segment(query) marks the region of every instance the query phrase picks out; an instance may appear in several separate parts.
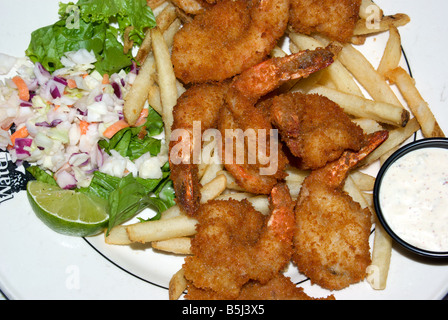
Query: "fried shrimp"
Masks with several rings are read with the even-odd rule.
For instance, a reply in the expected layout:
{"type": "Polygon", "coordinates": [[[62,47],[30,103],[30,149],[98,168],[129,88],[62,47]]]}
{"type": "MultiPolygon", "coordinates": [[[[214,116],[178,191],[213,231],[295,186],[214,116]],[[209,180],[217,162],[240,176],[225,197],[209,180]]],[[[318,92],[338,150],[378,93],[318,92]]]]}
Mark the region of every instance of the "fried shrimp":
{"type": "Polygon", "coordinates": [[[290,0],[220,0],[203,14],[196,15],[192,22],[188,23],[175,35],[173,44],[172,59],[176,76],[180,80],[185,83],[194,83],[210,81],[220,81],[230,78],[263,61],[274,47],[279,39],[285,32],[288,20],[290,0]]]}
{"type": "MultiPolygon", "coordinates": [[[[239,295],[235,300],[335,300],[333,295],[326,298],[318,299],[311,297],[304,292],[303,288],[298,287],[287,277],[280,273],[265,284],[262,284],[256,281],[251,281],[244,285],[239,295]]],[[[224,298],[215,292],[210,290],[199,289],[193,286],[189,286],[188,289],[187,299],[194,300],[223,300],[224,298]]]]}
{"type": "Polygon", "coordinates": [[[342,42],[349,42],[353,34],[356,23],[359,19],[359,13],[361,0],[291,0],[290,17],[289,21],[294,31],[306,34],[319,33],[329,37],[330,39],[342,42]]]}
{"type": "Polygon", "coordinates": [[[294,204],[290,195],[289,190],[285,184],[279,184],[273,188],[270,198],[271,206],[271,216],[265,216],[255,210],[247,200],[240,201],[232,200],[216,200],[210,201],[200,207],[197,218],[199,222],[197,229],[197,233],[192,241],[192,248],[193,256],[186,257],[183,267],[186,279],[196,288],[211,290],[226,299],[234,299],[238,297],[244,284],[251,280],[255,280],[261,283],[266,283],[282,270],[291,259],[292,249],[292,238],[294,230],[294,204]]]}
{"type": "Polygon", "coordinates": [[[273,125],[280,130],[280,135],[283,141],[293,155],[301,160],[302,169],[316,169],[322,167],[328,162],[338,159],[345,150],[359,151],[365,139],[364,131],[359,126],[352,122],[343,110],[337,104],[325,97],[313,94],[307,95],[297,92],[277,96],[272,99],[269,108],[269,112],[273,125]]]}
{"type": "Polygon", "coordinates": [[[366,275],[366,269],[371,263],[369,243],[369,238],[371,227],[371,215],[369,209],[364,209],[347,194],[342,191],[345,180],[350,170],[388,138],[388,131],[380,131],[369,136],[367,144],[357,153],[346,151],[341,158],[313,172],[304,180],[295,209],[296,229],[294,237],[294,248],[293,261],[301,272],[310,278],[311,282],[330,290],[339,290],[364,279],[366,275]]]}
{"type": "Polygon", "coordinates": [[[199,207],[201,197],[197,163],[193,158],[193,151],[197,143],[200,148],[201,141],[195,142],[193,138],[194,121],[200,122],[201,133],[210,128],[216,128],[220,109],[223,105],[227,90],[229,84],[223,83],[209,84],[205,84],[195,85],[188,89],[179,99],[173,111],[172,137],[178,135],[176,130],[180,129],[179,139],[173,138],[170,144],[170,155],[169,159],[170,163],[171,177],[176,195],[176,200],[179,206],[188,214],[193,216],[199,207]],[[188,133],[188,137],[183,136],[188,133]],[[183,141],[184,137],[187,141],[183,141]]]}
{"type": "Polygon", "coordinates": [[[200,122],[202,132],[211,128],[219,128],[222,139],[222,159],[227,170],[232,174],[239,185],[249,192],[260,194],[269,194],[274,186],[285,177],[284,170],[288,162],[283,152],[280,144],[275,144],[276,139],[270,121],[255,105],[258,99],[276,88],[287,80],[301,78],[326,67],[333,62],[333,54],[330,49],[319,48],[313,51],[305,51],[282,58],[276,58],[265,61],[245,71],[231,80],[215,83],[206,83],[194,85],[179,98],[174,110],[174,120],[172,128],[172,136],[176,136],[177,129],[182,129],[180,138],[174,138],[170,143],[170,160],[171,176],[176,194],[176,201],[187,214],[194,216],[199,207],[200,199],[200,185],[198,179],[197,162],[192,161],[192,151],[196,148],[192,139],[194,121],[200,122]],[[250,130],[255,140],[250,143],[246,140],[242,149],[243,159],[238,160],[238,146],[233,146],[235,139],[228,140],[227,131],[233,129],[234,133],[239,131],[245,133],[250,130]],[[264,157],[260,160],[260,152],[264,157]],[[187,133],[187,137],[182,136],[187,133]],[[259,150],[264,149],[264,153],[259,150]]]}
{"type": "MultiPolygon", "coordinates": [[[[240,75],[234,78],[227,93],[225,104],[219,122],[219,129],[224,137],[228,128],[244,130],[252,129],[256,136],[255,143],[246,143],[244,154],[250,155],[253,144],[257,144],[260,149],[260,134],[264,133],[268,136],[272,129],[271,120],[259,109],[255,105],[259,99],[277,88],[286,81],[293,79],[298,79],[306,77],[313,73],[326,67],[333,63],[333,54],[330,48],[319,48],[313,51],[304,51],[281,58],[273,58],[263,62],[245,71],[240,75]]],[[[271,148],[272,144],[277,141],[271,136],[266,143],[266,152],[270,162],[263,166],[258,163],[251,163],[246,161],[242,163],[238,162],[234,154],[231,161],[225,161],[225,167],[232,174],[239,185],[249,192],[260,194],[268,194],[274,185],[284,177],[284,171],[287,161],[280,146],[271,148]],[[276,169],[274,173],[267,174],[260,170],[276,169]]],[[[223,154],[227,155],[229,146],[233,144],[232,140],[225,140],[223,154]]],[[[234,153],[238,146],[235,145],[232,149],[234,153]]]]}

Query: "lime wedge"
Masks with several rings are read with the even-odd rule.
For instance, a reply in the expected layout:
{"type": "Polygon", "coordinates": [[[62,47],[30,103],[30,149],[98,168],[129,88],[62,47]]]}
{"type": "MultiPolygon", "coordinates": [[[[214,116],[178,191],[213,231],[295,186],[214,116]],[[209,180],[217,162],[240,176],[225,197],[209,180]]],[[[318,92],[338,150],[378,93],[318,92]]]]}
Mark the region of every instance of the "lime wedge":
{"type": "Polygon", "coordinates": [[[43,221],[48,226],[55,231],[66,235],[83,237],[97,234],[107,227],[108,219],[109,218],[104,200],[100,199],[95,199],[85,194],[69,190],[65,190],[55,186],[42,182],[33,180],[27,183],[27,195],[33,210],[39,219],[43,221]]]}

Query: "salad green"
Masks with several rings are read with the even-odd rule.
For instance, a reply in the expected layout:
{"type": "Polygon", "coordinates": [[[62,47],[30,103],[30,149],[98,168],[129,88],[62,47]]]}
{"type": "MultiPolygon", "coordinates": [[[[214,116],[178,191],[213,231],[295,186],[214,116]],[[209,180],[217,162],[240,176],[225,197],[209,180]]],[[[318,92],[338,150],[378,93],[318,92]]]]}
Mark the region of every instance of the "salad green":
{"type": "MultiPolygon", "coordinates": [[[[161,116],[146,103],[138,125],[132,127],[128,125],[117,127],[113,125],[124,122],[123,115],[124,98],[135,80],[138,70],[131,53],[124,53],[122,42],[124,32],[137,47],[142,42],[147,28],[155,27],[155,18],[145,0],[80,0],[75,4],[71,2],[66,4],[60,3],[59,12],[60,20],[54,24],[34,31],[26,54],[28,58],[19,66],[16,80],[20,80],[21,88],[10,80],[0,84],[0,99],[6,113],[0,113],[0,126],[5,127],[11,126],[11,133],[0,129],[0,148],[8,150],[13,160],[19,165],[24,162],[30,165],[27,169],[38,183],[34,194],[41,194],[43,190],[54,188],[57,194],[68,195],[74,199],[84,199],[84,203],[99,201],[107,212],[107,233],[115,226],[123,223],[149,207],[157,212],[147,219],[159,219],[161,213],[175,204],[175,195],[170,177],[167,148],[163,141],[164,124],[161,116]],[[30,94],[26,99],[20,95],[20,89],[30,94]]],[[[56,212],[45,210],[53,204],[49,202],[36,207],[48,217],[57,217],[56,212]]],[[[67,226],[65,216],[61,221],[67,226]]],[[[81,208],[70,208],[79,212],[81,208]]]]}
{"type": "Polygon", "coordinates": [[[59,14],[60,20],[53,24],[34,31],[31,36],[31,41],[25,54],[34,62],[38,61],[50,72],[63,67],[60,61],[66,52],[75,51],[82,49],[94,52],[96,58],[95,67],[98,72],[110,74],[117,72],[132,65],[132,52],[125,53],[121,42],[126,28],[130,27],[129,38],[136,45],[141,44],[147,28],[152,28],[156,24],[153,12],[144,0],[80,0],[75,4],[71,2],[67,4],[60,3],[59,14]]]}

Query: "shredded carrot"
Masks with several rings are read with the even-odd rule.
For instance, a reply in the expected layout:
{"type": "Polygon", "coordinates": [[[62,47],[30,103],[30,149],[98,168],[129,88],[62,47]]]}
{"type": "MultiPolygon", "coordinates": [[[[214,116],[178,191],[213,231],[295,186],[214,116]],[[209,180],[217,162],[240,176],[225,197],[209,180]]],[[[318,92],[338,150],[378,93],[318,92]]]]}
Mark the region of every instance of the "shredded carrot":
{"type": "Polygon", "coordinates": [[[55,105],[54,107],[54,111],[58,110],[60,107],[60,105],[55,105]]]}
{"type": "Polygon", "coordinates": [[[79,124],[81,133],[81,135],[85,135],[87,132],[88,131],[89,123],[86,121],[81,120],[79,124]]]}
{"type": "Polygon", "coordinates": [[[109,74],[104,74],[103,77],[102,84],[108,84],[110,83],[109,78],[109,74]]]}
{"type": "Polygon", "coordinates": [[[138,134],[138,138],[140,139],[144,139],[146,136],[147,135],[147,131],[145,126],[141,126],[140,132],[138,134]]]}
{"type": "Polygon", "coordinates": [[[25,138],[29,136],[29,133],[26,126],[23,127],[17,130],[12,134],[11,135],[11,139],[12,145],[10,145],[7,147],[12,148],[15,144],[15,140],[19,138],[25,138]]]}
{"type": "Polygon", "coordinates": [[[24,101],[29,101],[30,97],[29,89],[28,88],[24,80],[19,76],[15,76],[12,80],[17,87],[18,88],[19,98],[24,101]]]}
{"type": "Polygon", "coordinates": [[[86,73],[81,76],[84,78],[84,79],[90,74],[86,73]]]}
{"type": "Polygon", "coordinates": [[[76,81],[73,79],[67,79],[67,83],[69,88],[72,89],[73,89],[77,87],[76,81]]]}
{"type": "Polygon", "coordinates": [[[141,113],[134,126],[137,127],[141,126],[141,125],[145,124],[147,118],[149,113],[149,110],[147,109],[143,109],[141,112],[141,113]]]}
{"type": "Polygon", "coordinates": [[[124,120],[120,120],[114,123],[106,129],[103,133],[104,136],[109,139],[113,137],[117,132],[125,128],[129,127],[129,124],[124,120]]]}

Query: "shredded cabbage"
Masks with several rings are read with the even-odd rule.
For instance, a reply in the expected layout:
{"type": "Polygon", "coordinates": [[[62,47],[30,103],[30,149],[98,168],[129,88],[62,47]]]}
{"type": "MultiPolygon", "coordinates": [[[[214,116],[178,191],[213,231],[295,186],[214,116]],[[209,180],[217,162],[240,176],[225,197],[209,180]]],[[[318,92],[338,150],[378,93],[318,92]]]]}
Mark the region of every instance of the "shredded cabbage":
{"type": "Polygon", "coordinates": [[[99,146],[99,142],[107,140],[103,134],[108,127],[123,118],[124,97],[135,79],[135,73],[118,72],[109,76],[109,82],[103,82],[103,77],[98,71],[93,69],[96,59],[93,52],[82,49],[75,52],[67,52],[61,60],[63,67],[51,73],[39,63],[32,63],[28,60],[24,60],[19,67],[21,77],[28,86],[30,93],[30,101],[21,101],[17,88],[8,78],[0,84],[0,148],[10,152],[12,160],[19,163],[23,161],[36,165],[52,174],[59,186],[66,188],[80,188],[89,186],[95,170],[120,178],[130,173],[136,177],[158,179],[163,177],[162,167],[167,163],[166,150],[160,152],[160,142],[157,151],[162,154],[158,155],[147,151],[136,160],[121,154],[115,150],[105,150],[99,146]],[[12,147],[11,134],[7,129],[11,126],[17,130],[26,126],[28,136],[19,140],[12,147]]]}

